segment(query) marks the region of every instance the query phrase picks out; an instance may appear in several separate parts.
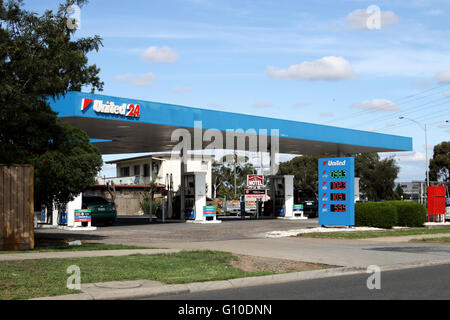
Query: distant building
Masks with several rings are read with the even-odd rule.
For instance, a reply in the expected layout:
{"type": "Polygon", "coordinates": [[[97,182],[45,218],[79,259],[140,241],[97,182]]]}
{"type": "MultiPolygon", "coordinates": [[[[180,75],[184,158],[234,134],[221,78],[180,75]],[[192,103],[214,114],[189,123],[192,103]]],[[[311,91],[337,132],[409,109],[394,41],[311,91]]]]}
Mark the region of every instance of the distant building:
{"type": "MultiPolygon", "coordinates": [[[[176,194],[181,184],[181,159],[173,158],[171,153],[155,154],[110,161],[105,163],[116,165],[116,177],[97,177],[97,185],[90,188],[83,193],[90,194],[100,195],[108,199],[111,198],[106,187],[107,184],[113,182],[116,187],[117,194],[116,203],[118,215],[142,215],[143,213],[140,207],[140,202],[142,194],[151,182],[155,182],[161,190],[165,188],[166,184],[167,175],[172,174],[173,187],[176,194]]],[[[207,197],[211,198],[212,188],[212,163],[213,157],[208,155],[198,156],[191,155],[191,159],[187,161],[187,172],[200,171],[206,172],[207,197]]]]}
{"type": "Polygon", "coordinates": [[[419,202],[423,202],[425,200],[426,194],[426,182],[422,181],[414,181],[410,182],[397,182],[396,185],[400,185],[402,187],[404,194],[404,200],[410,200],[419,202]]]}

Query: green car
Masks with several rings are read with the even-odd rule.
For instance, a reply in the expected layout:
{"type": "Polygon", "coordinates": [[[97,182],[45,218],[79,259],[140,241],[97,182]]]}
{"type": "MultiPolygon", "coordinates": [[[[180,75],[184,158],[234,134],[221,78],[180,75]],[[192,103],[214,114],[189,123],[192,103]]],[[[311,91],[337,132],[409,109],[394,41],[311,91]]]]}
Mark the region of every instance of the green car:
{"type": "Polygon", "coordinates": [[[91,219],[92,224],[99,222],[102,222],[106,224],[111,225],[116,222],[117,214],[115,204],[108,201],[102,197],[98,196],[89,196],[87,195],[82,197],[82,209],[91,209],[91,219]]]}

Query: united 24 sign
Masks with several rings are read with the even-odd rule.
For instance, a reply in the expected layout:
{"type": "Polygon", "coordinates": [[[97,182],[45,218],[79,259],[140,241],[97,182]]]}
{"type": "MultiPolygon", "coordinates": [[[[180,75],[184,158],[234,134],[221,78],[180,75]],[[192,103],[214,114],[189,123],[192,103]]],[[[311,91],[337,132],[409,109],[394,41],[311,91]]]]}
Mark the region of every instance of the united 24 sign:
{"type": "Polygon", "coordinates": [[[100,113],[116,115],[127,117],[138,118],[140,117],[140,106],[137,104],[128,104],[116,105],[112,102],[108,101],[105,105],[102,100],[82,99],[81,108],[82,111],[85,111],[89,106],[93,104],[93,108],[95,112],[100,113]]]}

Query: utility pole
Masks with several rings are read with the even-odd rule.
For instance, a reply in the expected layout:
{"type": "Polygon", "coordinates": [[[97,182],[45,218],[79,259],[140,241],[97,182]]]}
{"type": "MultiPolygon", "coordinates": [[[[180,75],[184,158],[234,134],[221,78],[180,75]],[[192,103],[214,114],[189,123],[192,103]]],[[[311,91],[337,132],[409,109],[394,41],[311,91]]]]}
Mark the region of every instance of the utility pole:
{"type": "Polygon", "coordinates": [[[261,170],[260,174],[263,175],[264,175],[263,160],[263,154],[264,153],[260,152],[260,166],[261,170]]]}
{"type": "Polygon", "coordinates": [[[237,185],[236,173],[237,159],[236,150],[234,150],[234,195],[236,199],[237,192],[236,183],[237,185]]]}
{"type": "Polygon", "coordinates": [[[427,124],[422,124],[415,120],[411,119],[402,116],[398,118],[402,120],[405,119],[411,121],[417,124],[422,128],[422,125],[425,132],[425,145],[426,151],[425,149],[426,157],[426,181],[427,187],[430,185],[429,180],[429,166],[428,151],[427,132],[427,124]]]}

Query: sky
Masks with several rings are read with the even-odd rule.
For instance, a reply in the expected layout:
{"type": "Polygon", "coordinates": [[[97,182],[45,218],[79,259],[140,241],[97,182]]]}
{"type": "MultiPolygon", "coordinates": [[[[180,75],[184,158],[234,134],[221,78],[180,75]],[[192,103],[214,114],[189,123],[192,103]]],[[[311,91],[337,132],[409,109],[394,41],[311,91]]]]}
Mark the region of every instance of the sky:
{"type": "MultiPolygon", "coordinates": [[[[74,36],[79,37],[98,35],[103,38],[103,46],[100,51],[89,54],[89,63],[97,65],[101,69],[100,76],[105,85],[102,94],[195,107],[300,121],[413,137],[413,152],[381,154],[382,157],[395,156],[400,167],[398,181],[423,180],[425,176],[426,158],[425,124],[428,132],[428,155],[432,157],[434,145],[450,139],[450,88],[450,0],[397,0],[383,1],[345,0],[341,1],[259,0],[129,0],[95,0],[82,7],[79,13],[80,27],[74,36]]],[[[25,8],[39,13],[46,9],[56,9],[60,0],[25,0],[25,8]]],[[[111,167],[105,167],[102,175],[115,175],[111,167]]],[[[104,156],[105,160],[117,159],[122,156],[104,156]]]]}

